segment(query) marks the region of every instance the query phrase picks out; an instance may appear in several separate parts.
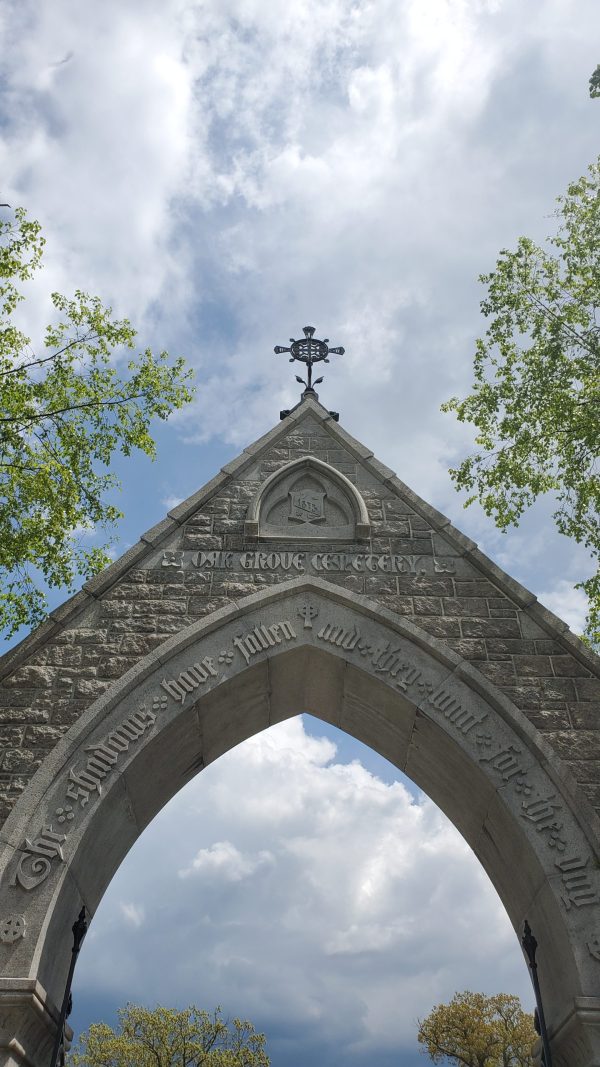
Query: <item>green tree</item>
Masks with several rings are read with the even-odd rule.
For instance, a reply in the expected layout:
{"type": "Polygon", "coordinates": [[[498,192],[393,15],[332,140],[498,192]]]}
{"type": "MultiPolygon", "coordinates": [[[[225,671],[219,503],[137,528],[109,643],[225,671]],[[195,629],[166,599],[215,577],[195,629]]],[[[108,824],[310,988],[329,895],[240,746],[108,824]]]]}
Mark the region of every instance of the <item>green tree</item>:
{"type": "Polygon", "coordinates": [[[595,98],[600,97],[600,63],[595,69],[589,80],[589,94],[591,98],[595,98]]]}
{"type": "Polygon", "coordinates": [[[193,1006],[180,1011],[159,1006],[152,1010],[131,1004],[118,1012],[119,1020],[116,1031],[104,1023],[92,1024],[69,1057],[69,1067],[269,1067],[270,1060],[265,1050],[265,1035],[256,1032],[250,1021],[237,1019],[230,1021],[223,1019],[220,1007],[212,1015],[193,1006]]]}
{"type": "MultiPolygon", "coordinates": [[[[600,479],[598,469],[600,421],[600,159],[557,200],[557,228],[543,248],[526,237],[520,237],[515,251],[501,250],[494,271],[479,278],[487,287],[487,295],[481,302],[482,313],[490,320],[484,337],[476,341],[473,393],[461,400],[454,396],[442,409],[455,412],[459,420],[475,425],[477,451],[450,472],[457,487],[471,493],[465,506],[477,500],[502,530],[517,521],[538,496],[552,491],[557,502],[554,518],[559,531],[586,546],[597,560],[600,556],[600,479]]],[[[600,638],[600,570],[578,585],[588,594],[590,608],[586,632],[593,644],[600,638]]]]}
{"type": "Polygon", "coordinates": [[[499,994],[491,996],[465,991],[454,996],[450,1003],[435,1006],[424,1020],[419,1020],[418,1040],[424,1051],[435,1064],[448,1062],[465,1067],[533,1067],[534,1062],[532,1050],[537,1040],[532,1017],[524,1012],[518,997],[506,994],[499,994]]]}
{"type": "Polygon", "coordinates": [[[21,624],[37,624],[45,615],[46,598],[41,586],[73,588],[76,577],[89,577],[111,561],[105,550],[111,538],[106,537],[122,513],[107,497],[119,483],[109,466],[116,452],[128,455],[137,448],[154,459],[155,445],[148,428],[153,416],[162,419],[191,399],[190,376],[181,358],[170,363],[166,351],[156,355],[149,349],[130,357],[137,334],[127,319],[116,320],[99,299],[77,290],[72,300],[53,292],[54,320],[46,329],[42,352],[32,350],[30,339],[17,327],[15,313],[24,297],[21,288],[40,267],[44,244],[39,223],[28,219],[24,209],[17,209],[9,220],[0,221],[0,570],[2,577],[0,596],[0,629],[13,633],[21,624]],[[93,529],[103,532],[104,548],[86,547],[80,532],[93,529]]]}

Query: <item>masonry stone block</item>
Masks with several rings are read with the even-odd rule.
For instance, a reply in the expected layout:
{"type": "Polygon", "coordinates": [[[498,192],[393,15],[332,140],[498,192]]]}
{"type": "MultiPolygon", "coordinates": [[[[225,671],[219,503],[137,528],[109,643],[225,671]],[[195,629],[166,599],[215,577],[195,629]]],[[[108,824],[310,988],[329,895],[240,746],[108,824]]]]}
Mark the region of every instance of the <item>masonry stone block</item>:
{"type": "Polygon", "coordinates": [[[590,677],[590,673],[584,665],[578,662],[571,655],[553,655],[551,660],[553,673],[558,677],[590,677]]]}
{"type": "Polygon", "coordinates": [[[483,598],[458,596],[454,598],[442,598],[443,613],[448,616],[466,616],[470,618],[487,617],[490,615],[488,601],[483,598]]]}
{"type": "Polygon", "coordinates": [[[498,662],[490,661],[479,663],[478,669],[491,681],[500,686],[510,686],[514,685],[515,679],[515,666],[510,660],[498,662]]]}
{"type": "Polygon", "coordinates": [[[575,678],[575,688],[578,700],[583,702],[588,701],[596,701],[600,700],[600,678],[597,677],[593,678],[575,678]]]}
{"type": "Polygon", "coordinates": [[[567,703],[567,709],[572,726],[576,729],[585,729],[594,730],[599,728],[600,724],[600,701],[595,701],[583,702],[577,701],[567,703]]]}
{"type": "Polygon", "coordinates": [[[542,655],[516,655],[514,658],[515,671],[520,677],[527,678],[533,678],[554,677],[554,671],[549,657],[542,655]]]}
{"type": "Polygon", "coordinates": [[[520,634],[519,624],[517,620],[507,619],[472,619],[464,618],[461,623],[462,635],[466,637],[518,637],[520,634]]]}
{"type": "Polygon", "coordinates": [[[433,636],[440,638],[456,638],[461,636],[461,629],[459,621],[455,619],[443,618],[437,618],[429,616],[421,616],[419,619],[419,625],[427,632],[433,636]]]}

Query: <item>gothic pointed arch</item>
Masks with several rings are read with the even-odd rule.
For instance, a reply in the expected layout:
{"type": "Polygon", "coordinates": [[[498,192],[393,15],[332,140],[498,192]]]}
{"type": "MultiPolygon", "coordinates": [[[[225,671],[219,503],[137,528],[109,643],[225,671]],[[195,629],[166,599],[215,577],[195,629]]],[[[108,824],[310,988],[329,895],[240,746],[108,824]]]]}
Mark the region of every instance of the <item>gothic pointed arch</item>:
{"type": "Polygon", "coordinates": [[[257,593],[185,629],[138,663],[72,726],[32,779],[32,798],[19,800],[5,826],[0,903],[3,909],[27,910],[27,938],[15,944],[8,973],[33,973],[56,1001],[68,960],[60,950],[71,920],[83,902],[92,915],[117,867],[150,818],[199,770],[254,733],[305,709],[340,726],[400,767],[440,805],[473,848],[494,884],[517,931],[528,916],[545,950],[544,992],[552,1017],[565,1015],[565,989],[581,999],[589,991],[595,964],[587,946],[594,943],[589,908],[597,899],[597,855],[592,814],[584,800],[574,801],[572,777],[524,715],[463,659],[411,622],[370,601],[317,578],[299,578],[257,593]]]}

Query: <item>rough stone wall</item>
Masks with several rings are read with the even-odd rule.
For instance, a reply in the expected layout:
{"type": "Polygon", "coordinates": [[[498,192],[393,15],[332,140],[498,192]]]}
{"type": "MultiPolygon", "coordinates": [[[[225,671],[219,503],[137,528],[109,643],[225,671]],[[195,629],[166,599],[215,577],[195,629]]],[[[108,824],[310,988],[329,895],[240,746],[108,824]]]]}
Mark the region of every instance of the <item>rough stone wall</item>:
{"type": "MultiPolygon", "coordinates": [[[[440,515],[417,498],[366,450],[327,419],[325,410],[310,402],[235,461],[202,492],[175,510],[119,562],[84,587],[84,591],[57,611],[23,646],[0,661],[0,823],[56,741],[100,694],[144,656],[178,631],[224,605],[298,574],[271,570],[229,571],[165,565],[163,552],[238,552],[266,547],[244,541],[244,522],[248,505],[266,478],[292,460],[310,454],[330,464],[356,484],[368,507],[373,535],[369,546],[331,546],[332,551],[348,550],[413,557],[428,564],[408,573],[322,573],[319,577],[374,599],[439,638],[468,661],[520,708],[570,767],[587,796],[600,813],[600,684],[597,660],[533,596],[502,573],[440,515]]],[[[269,543],[268,552],[290,551],[290,543],[269,543]]]]}

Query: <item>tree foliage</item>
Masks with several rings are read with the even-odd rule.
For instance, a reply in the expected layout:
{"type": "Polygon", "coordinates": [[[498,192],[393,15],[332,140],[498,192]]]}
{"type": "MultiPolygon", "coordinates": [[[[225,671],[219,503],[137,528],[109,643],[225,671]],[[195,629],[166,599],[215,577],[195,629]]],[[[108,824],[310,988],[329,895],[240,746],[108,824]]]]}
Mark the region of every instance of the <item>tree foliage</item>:
{"type": "MultiPolygon", "coordinates": [[[[471,493],[465,507],[477,499],[501,530],[518,522],[523,512],[541,494],[554,493],[557,505],[553,516],[559,531],[586,546],[597,560],[600,556],[600,475],[598,469],[600,433],[600,325],[597,320],[600,303],[600,159],[557,200],[557,227],[544,248],[521,236],[514,251],[501,250],[494,272],[480,276],[488,291],[480,306],[489,323],[485,336],[476,342],[473,392],[463,400],[453,397],[442,409],[456,412],[459,421],[472,423],[477,428],[476,451],[450,472],[457,487],[471,493]]],[[[580,584],[591,603],[586,633],[594,643],[600,638],[600,570],[580,584]]]]}
{"type": "Polygon", "coordinates": [[[44,244],[39,223],[29,220],[24,209],[17,209],[9,220],[0,221],[0,569],[3,579],[0,594],[0,628],[12,633],[23,624],[33,625],[43,619],[46,602],[39,575],[47,586],[73,586],[76,576],[89,577],[111,561],[103,548],[85,546],[81,533],[95,528],[107,534],[122,513],[107,497],[119,483],[109,466],[116,452],[129,456],[136,448],[154,459],[155,445],[148,428],[152,417],[162,419],[191,399],[190,376],[181,358],[169,363],[167,352],[154,353],[149,349],[128,358],[137,334],[127,319],[117,320],[98,298],[77,290],[72,300],[53,292],[54,320],[46,329],[42,351],[36,351],[15,322],[15,312],[24,297],[20,287],[40,268],[44,244]]]}
{"type": "Polygon", "coordinates": [[[532,1017],[523,1011],[518,997],[507,994],[499,994],[491,996],[465,991],[454,996],[450,1003],[435,1006],[426,1018],[419,1022],[418,1041],[435,1064],[448,1062],[465,1067],[533,1067],[532,1049],[537,1039],[532,1017]]]}
{"type": "Polygon", "coordinates": [[[78,1046],[69,1057],[69,1067],[269,1067],[270,1060],[265,1051],[265,1035],[256,1032],[251,1022],[235,1018],[232,1022],[224,1019],[220,1007],[212,1015],[193,1006],[180,1011],[159,1006],[152,1010],[130,1004],[118,1011],[119,1021],[116,1031],[104,1023],[92,1024],[87,1032],[82,1035],[78,1046]]]}
{"type": "Polygon", "coordinates": [[[600,63],[595,69],[589,80],[589,94],[591,98],[595,98],[600,97],[600,63]]]}

